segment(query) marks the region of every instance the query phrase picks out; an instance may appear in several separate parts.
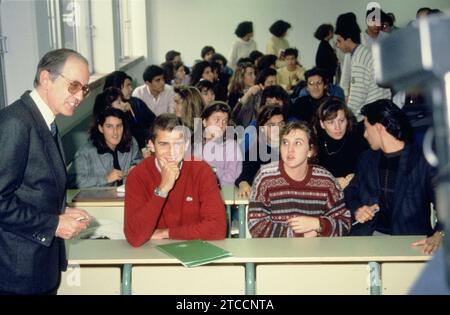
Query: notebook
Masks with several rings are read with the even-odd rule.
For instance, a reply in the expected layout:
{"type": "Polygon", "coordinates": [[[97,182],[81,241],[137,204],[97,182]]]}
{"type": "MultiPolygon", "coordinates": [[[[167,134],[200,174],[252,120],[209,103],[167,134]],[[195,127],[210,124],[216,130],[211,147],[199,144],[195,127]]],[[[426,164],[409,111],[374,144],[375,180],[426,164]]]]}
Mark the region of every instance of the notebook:
{"type": "Polygon", "coordinates": [[[232,256],[233,255],[229,252],[206,241],[198,240],[191,240],[187,241],[179,242],[156,246],[159,250],[179,260],[184,266],[189,267],[193,267],[206,264],[220,259],[232,256]]]}

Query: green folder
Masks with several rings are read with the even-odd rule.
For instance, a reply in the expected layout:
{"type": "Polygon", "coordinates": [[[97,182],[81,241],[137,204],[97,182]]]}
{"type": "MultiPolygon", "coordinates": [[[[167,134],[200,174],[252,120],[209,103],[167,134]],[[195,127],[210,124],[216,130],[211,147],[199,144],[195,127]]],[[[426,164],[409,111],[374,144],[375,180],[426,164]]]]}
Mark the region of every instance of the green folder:
{"type": "Polygon", "coordinates": [[[156,246],[159,250],[179,260],[184,266],[189,267],[193,267],[206,264],[219,259],[232,256],[230,252],[227,251],[208,242],[200,240],[191,240],[187,241],[179,242],[156,246]]]}

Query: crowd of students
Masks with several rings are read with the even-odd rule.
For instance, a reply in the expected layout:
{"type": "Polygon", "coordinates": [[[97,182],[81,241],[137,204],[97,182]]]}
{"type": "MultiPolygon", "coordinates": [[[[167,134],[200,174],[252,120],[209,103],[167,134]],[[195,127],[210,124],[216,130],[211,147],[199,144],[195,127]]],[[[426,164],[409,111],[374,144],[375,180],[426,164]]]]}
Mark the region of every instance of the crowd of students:
{"type": "MultiPolygon", "coordinates": [[[[180,52],[169,51],[162,65],[149,65],[143,73],[144,84],[132,91],[132,78],[122,71],[115,71],[106,78],[104,91],[96,97],[88,143],[77,151],[71,171],[73,186],[80,188],[126,184],[125,207],[125,235],[132,246],[140,246],[148,240],[165,238],[178,239],[220,239],[225,237],[226,225],[224,207],[219,194],[220,185],[236,185],[239,196],[249,197],[248,224],[251,237],[313,237],[322,236],[423,234],[428,236],[422,243],[426,252],[433,252],[442,240],[442,225],[432,226],[430,204],[434,202],[434,169],[428,165],[413,139],[414,135],[405,113],[391,101],[393,91],[376,85],[371,47],[374,42],[396,30],[394,14],[381,11],[380,20],[368,21],[367,30],[361,31],[353,12],[338,15],[336,25],[321,24],[314,35],[320,42],[316,57],[316,66],[307,71],[300,63],[298,50],[290,46],[287,37],[291,24],[282,20],[275,21],[269,30],[272,35],[266,47],[266,54],[257,51],[253,35],[253,23],[246,20],[237,26],[235,33],[238,38],[232,46],[229,61],[211,46],[201,48],[201,59],[190,68],[183,63],[180,52]]],[[[377,7],[367,11],[368,18],[377,7]]],[[[427,10],[423,8],[418,11],[418,16],[427,10]]]]}

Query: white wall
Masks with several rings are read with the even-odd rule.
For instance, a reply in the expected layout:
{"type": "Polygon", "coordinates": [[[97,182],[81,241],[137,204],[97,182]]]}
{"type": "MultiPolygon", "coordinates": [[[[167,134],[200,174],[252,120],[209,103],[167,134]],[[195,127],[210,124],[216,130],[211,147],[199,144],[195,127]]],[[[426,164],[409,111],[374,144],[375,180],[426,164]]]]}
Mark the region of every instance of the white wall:
{"type": "MultiPolygon", "coordinates": [[[[158,64],[162,62],[167,51],[173,49],[180,51],[186,64],[192,65],[193,61],[200,58],[200,49],[206,45],[211,45],[228,58],[231,47],[236,38],[234,32],[236,25],[240,22],[246,20],[253,21],[258,50],[265,52],[266,41],[271,37],[268,29],[275,20],[282,19],[291,23],[293,27],[287,37],[291,46],[299,48],[301,63],[308,68],[313,67],[318,42],[313,36],[314,31],[321,23],[330,23],[334,25],[339,14],[351,11],[357,15],[360,26],[364,25],[366,6],[370,1],[360,0],[215,0],[147,0],[148,9],[149,61],[158,64]]],[[[382,0],[378,2],[386,12],[394,12],[397,18],[397,25],[403,26],[413,19],[418,8],[423,7],[438,8],[442,10],[450,8],[450,0],[382,0]]]]}

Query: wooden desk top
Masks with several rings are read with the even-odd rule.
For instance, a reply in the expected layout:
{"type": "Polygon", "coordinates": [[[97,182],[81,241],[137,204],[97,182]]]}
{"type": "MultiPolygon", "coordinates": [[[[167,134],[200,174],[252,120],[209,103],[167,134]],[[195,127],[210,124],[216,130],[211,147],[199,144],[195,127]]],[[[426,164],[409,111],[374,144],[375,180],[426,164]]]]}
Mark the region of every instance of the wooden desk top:
{"type": "MultiPolygon", "coordinates": [[[[419,247],[412,247],[411,243],[424,237],[422,236],[376,236],[370,237],[315,238],[311,239],[294,238],[250,239],[228,239],[219,241],[210,242],[231,252],[234,256],[217,261],[217,263],[244,263],[248,262],[261,263],[320,263],[331,262],[336,263],[340,262],[365,263],[370,261],[383,262],[427,261],[431,257],[422,254],[419,247]]],[[[69,263],[90,264],[180,264],[177,260],[169,257],[155,248],[155,245],[168,243],[174,241],[150,241],[139,248],[133,248],[124,240],[119,241],[111,240],[84,240],[67,242],[69,263]]]]}

